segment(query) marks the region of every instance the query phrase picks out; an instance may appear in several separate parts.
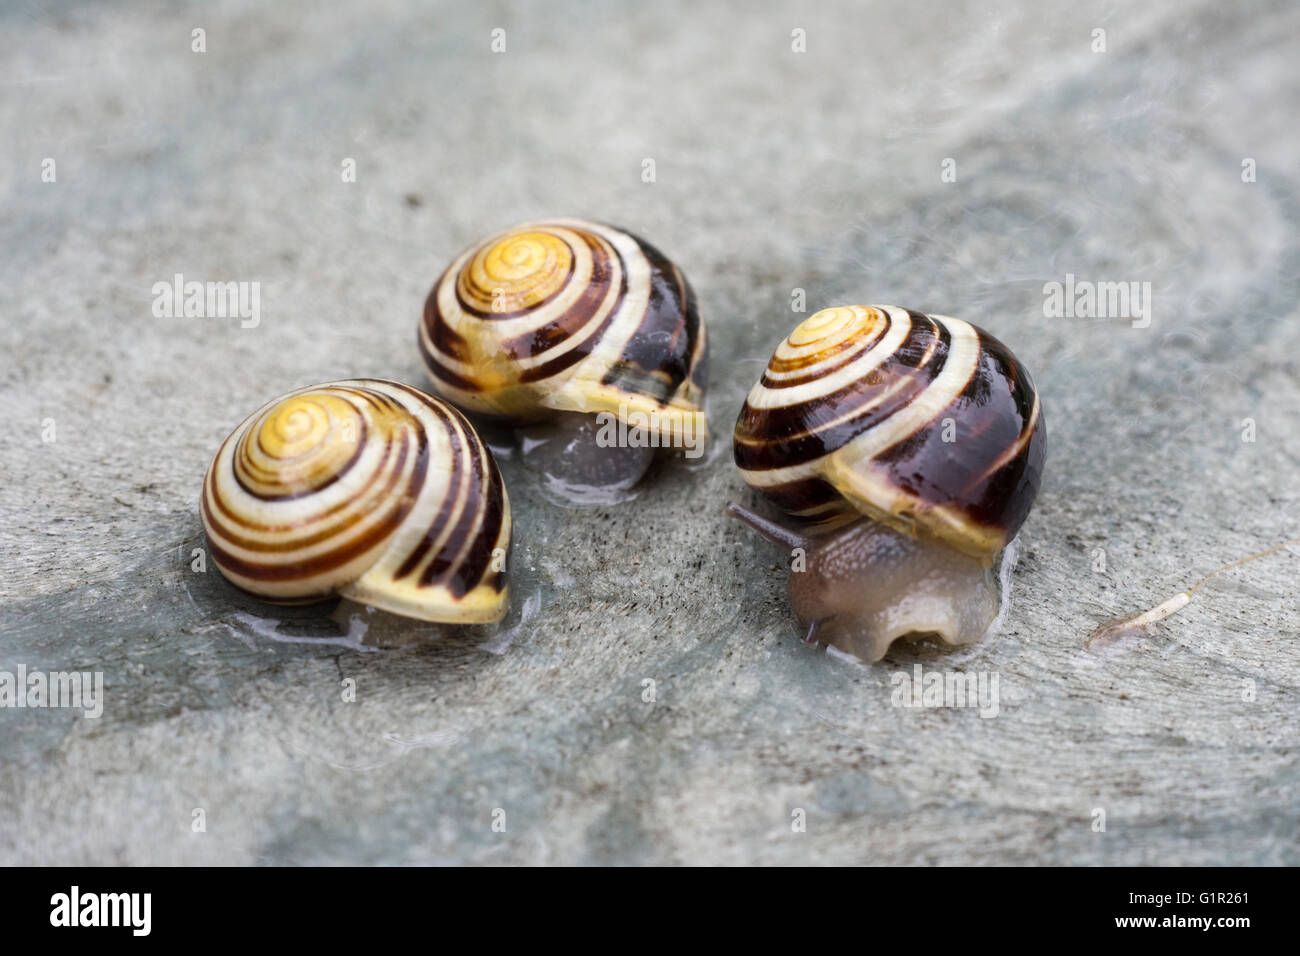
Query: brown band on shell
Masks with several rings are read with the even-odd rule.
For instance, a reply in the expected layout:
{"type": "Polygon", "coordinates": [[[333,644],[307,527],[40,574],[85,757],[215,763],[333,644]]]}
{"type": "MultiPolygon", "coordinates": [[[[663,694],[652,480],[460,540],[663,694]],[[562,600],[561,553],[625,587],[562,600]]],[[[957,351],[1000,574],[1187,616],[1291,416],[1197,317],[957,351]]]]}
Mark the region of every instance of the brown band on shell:
{"type": "Polygon", "coordinates": [[[781,345],[742,409],[735,430],[734,457],[744,479],[789,513],[816,518],[844,512],[847,505],[908,529],[922,528],[980,557],[1010,541],[1027,515],[1040,483],[1045,447],[1045,429],[1033,383],[1014,355],[998,339],[960,320],[922,314],[895,307],[877,306],[825,310],[806,321],[781,345]],[[857,476],[851,488],[838,485],[847,476],[857,476]]]}
{"type": "Polygon", "coordinates": [[[419,332],[420,352],[437,393],[464,409],[504,419],[531,420],[566,411],[618,411],[621,407],[701,418],[706,374],[706,340],[693,291],[682,272],[654,247],[630,233],[599,223],[562,219],[523,224],[479,243],[459,255],[436,282],[426,301],[419,332]],[[494,298],[508,304],[509,311],[494,311],[494,298]]]}
{"type": "Polygon", "coordinates": [[[205,477],[200,509],[214,563],[234,584],[265,599],[295,603],[341,593],[396,612],[429,620],[479,622],[498,619],[505,611],[505,575],[491,568],[493,556],[510,545],[509,501],[496,464],[468,421],[445,402],[407,386],[380,380],[350,380],[298,390],[262,407],[227,438],[205,477]]]}
{"type": "Polygon", "coordinates": [[[697,352],[700,342],[700,325],[695,295],[681,271],[656,248],[641,238],[628,233],[637,243],[650,268],[650,285],[649,300],[637,334],[629,339],[619,358],[604,376],[603,382],[643,391],[666,404],[689,377],[698,360],[697,352]]]}
{"type": "MultiPolygon", "coordinates": [[[[849,380],[837,389],[791,405],[755,409],[746,401],[736,426],[734,456],[742,471],[784,468],[819,459],[836,451],[916,399],[938,377],[948,353],[949,332],[928,317],[909,314],[914,321],[905,339],[889,360],[862,377],[849,380]]],[[[782,364],[794,377],[784,382],[765,374],[761,386],[768,390],[814,385],[829,372],[839,371],[874,348],[889,327],[884,325],[879,334],[868,334],[857,348],[842,356],[843,342],[829,350],[837,356],[822,375],[814,370],[822,360],[782,364]]]]}

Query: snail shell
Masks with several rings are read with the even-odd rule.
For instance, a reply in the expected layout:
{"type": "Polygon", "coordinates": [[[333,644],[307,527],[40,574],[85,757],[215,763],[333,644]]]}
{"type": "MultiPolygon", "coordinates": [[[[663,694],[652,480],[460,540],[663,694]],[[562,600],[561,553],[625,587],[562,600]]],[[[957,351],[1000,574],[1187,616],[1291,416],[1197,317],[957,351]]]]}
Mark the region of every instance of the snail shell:
{"type": "Polygon", "coordinates": [[[225,440],[206,473],[201,500],[202,518],[214,563],[231,583],[270,602],[302,603],[338,595],[397,614],[436,622],[479,623],[500,620],[508,606],[504,568],[512,530],[507,492],[491,455],[464,416],[437,398],[396,382],[362,379],[328,383],[288,392],[254,412],[225,440]]]}
{"type": "Polygon", "coordinates": [[[613,227],[572,218],[523,224],[479,242],[459,255],[436,282],[426,301],[418,341],[435,392],[462,409],[524,423],[552,417],[558,413],[644,413],[663,435],[705,435],[706,337],[692,289],[680,270],[646,241],[613,227]]]}
{"type": "Polygon", "coordinates": [[[1045,454],[1045,429],[1038,395],[1026,370],[1000,341],[965,321],[888,306],[849,306],[823,310],[806,319],[779,345],[740,413],[734,435],[734,458],[745,481],[803,524],[796,532],[732,504],[727,510],[774,541],[806,555],[806,567],[792,568],[790,597],[810,641],[832,643],[871,662],[880,659],[895,639],[934,635],[951,644],[971,643],[987,632],[998,605],[989,570],[994,556],[1015,536],[1037,496],[1045,454]]]}
{"type": "Polygon", "coordinates": [[[776,350],[763,375],[748,396],[735,428],[734,456],[744,480],[789,514],[817,522],[864,514],[911,536],[928,535],[986,563],[1014,536],[1028,514],[1039,488],[1045,452],[1045,435],[1039,399],[1030,376],[1006,346],[986,332],[957,318],[926,315],[895,306],[849,306],[822,310],[801,323],[776,350]]]}

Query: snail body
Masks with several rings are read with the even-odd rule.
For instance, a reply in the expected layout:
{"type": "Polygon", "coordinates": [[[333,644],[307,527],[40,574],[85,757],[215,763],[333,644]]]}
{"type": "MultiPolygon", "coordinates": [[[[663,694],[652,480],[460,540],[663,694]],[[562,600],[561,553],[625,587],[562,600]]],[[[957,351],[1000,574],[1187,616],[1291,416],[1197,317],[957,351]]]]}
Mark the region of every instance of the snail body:
{"type": "Polygon", "coordinates": [[[555,456],[566,478],[621,482],[636,481],[653,458],[637,448],[611,448],[595,440],[593,416],[635,427],[651,435],[647,447],[700,447],[708,434],[703,402],[707,373],[707,340],[693,290],[679,269],[645,240],[609,226],[571,218],[523,224],[474,244],[450,263],[427,297],[419,331],[419,347],[435,392],[461,409],[527,428],[532,448],[550,444],[570,454],[555,456]],[[632,460],[622,467],[603,462],[612,456],[632,460]],[[575,445],[590,451],[575,456],[575,445]]]}
{"type": "Polygon", "coordinates": [[[935,635],[949,644],[971,643],[984,634],[998,609],[990,570],[994,558],[1018,532],[1038,492],[1044,460],[1046,431],[1038,395],[1026,370],[1003,343],[965,321],[888,306],[850,306],[822,310],[801,323],[777,348],[762,377],[749,394],[736,424],[733,455],[744,480],[802,525],[794,532],[733,504],[728,511],[784,546],[803,549],[807,568],[791,571],[791,601],[809,640],[837,645],[867,660],[879,660],[895,639],[935,635]]]}
{"type": "Polygon", "coordinates": [[[463,415],[437,398],[396,382],[359,378],[295,390],[264,405],[241,423],[223,443],[205,475],[200,510],[214,565],[235,586],[273,603],[305,603],[338,595],[397,614],[429,621],[463,624],[493,622],[504,616],[509,605],[504,570],[512,534],[508,495],[492,456],[463,415]]]}

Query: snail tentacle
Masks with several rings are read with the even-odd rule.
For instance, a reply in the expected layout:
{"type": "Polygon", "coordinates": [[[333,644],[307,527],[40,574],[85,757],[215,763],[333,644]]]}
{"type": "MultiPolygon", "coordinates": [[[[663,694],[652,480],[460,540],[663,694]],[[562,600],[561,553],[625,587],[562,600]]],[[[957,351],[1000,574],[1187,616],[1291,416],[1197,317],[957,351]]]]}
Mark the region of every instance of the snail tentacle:
{"type": "Polygon", "coordinates": [[[771,521],[735,502],[729,502],[725,509],[727,515],[741,521],[756,530],[768,540],[791,550],[806,546],[808,539],[799,533],[786,528],[771,521]]]}

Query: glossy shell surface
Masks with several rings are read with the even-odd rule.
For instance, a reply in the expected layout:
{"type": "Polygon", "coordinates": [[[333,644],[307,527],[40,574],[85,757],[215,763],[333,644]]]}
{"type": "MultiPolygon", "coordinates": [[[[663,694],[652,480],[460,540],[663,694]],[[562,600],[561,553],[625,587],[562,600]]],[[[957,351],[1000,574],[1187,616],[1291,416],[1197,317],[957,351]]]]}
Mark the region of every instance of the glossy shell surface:
{"type": "Polygon", "coordinates": [[[806,319],[778,346],[761,378],[749,394],[735,428],[734,455],[745,481],[787,512],[813,522],[830,522],[861,513],[908,533],[931,535],[974,557],[988,560],[1015,535],[1028,514],[1039,488],[1045,455],[1045,428],[1039,397],[1028,373],[1007,347],[983,330],[957,318],[927,315],[894,306],[847,306],[823,310],[806,319]]]}
{"type": "Polygon", "coordinates": [[[225,577],[239,587],[269,601],[300,603],[338,595],[388,611],[429,621],[476,624],[500,619],[508,607],[504,568],[512,531],[508,495],[491,455],[465,417],[439,399],[407,386],[380,380],[348,380],[304,388],[275,399],[248,417],[224,442],[206,473],[200,507],[213,561],[225,577]]]}
{"type": "Polygon", "coordinates": [[[523,224],[473,245],[451,263],[428,295],[419,331],[419,346],[435,392],[462,409],[522,422],[541,420],[556,412],[610,412],[624,418],[632,411],[650,415],[665,429],[705,429],[703,406],[707,360],[706,335],[693,292],[682,272],[652,245],[620,229],[580,220],[561,219],[523,224]]]}

